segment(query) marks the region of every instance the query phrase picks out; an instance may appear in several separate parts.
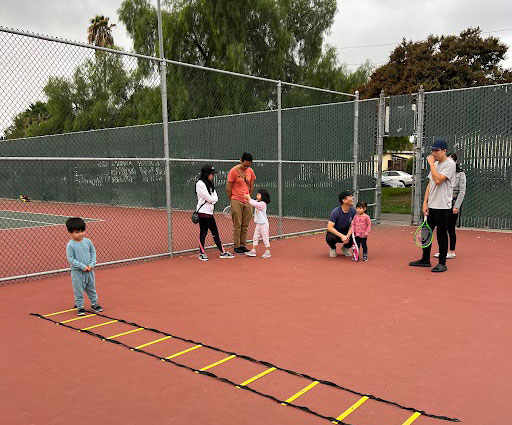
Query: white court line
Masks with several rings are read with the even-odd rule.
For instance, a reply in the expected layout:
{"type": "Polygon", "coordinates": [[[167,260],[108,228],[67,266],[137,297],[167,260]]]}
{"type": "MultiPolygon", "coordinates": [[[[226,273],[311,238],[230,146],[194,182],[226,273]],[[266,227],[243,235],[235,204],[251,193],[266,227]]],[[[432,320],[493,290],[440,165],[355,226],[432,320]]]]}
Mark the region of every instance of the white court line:
{"type": "MultiPolygon", "coordinates": [[[[49,216],[62,217],[71,217],[68,215],[64,215],[54,214],[35,212],[24,211],[12,210],[0,210],[0,212],[15,212],[25,214],[36,214],[49,216]]],[[[100,219],[95,219],[83,217],[84,220],[99,221],[104,221],[106,220],[100,219]]]]}
{"type": "Polygon", "coordinates": [[[11,220],[28,222],[45,224],[46,225],[61,225],[64,223],[41,222],[43,221],[30,220],[15,218],[4,217],[0,216],[0,220],[11,220]]]}
{"type": "MultiPolygon", "coordinates": [[[[0,227],[0,231],[5,231],[23,229],[32,229],[42,227],[64,226],[66,223],[59,223],[45,222],[34,220],[30,220],[18,218],[4,217],[0,216],[0,220],[10,220],[27,222],[43,224],[44,226],[15,227],[1,228],[0,227]]],[[[25,214],[39,214],[48,216],[65,217],[69,217],[67,216],[50,214],[40,213],[36,213],[20,211],[10,210],[0,210],[0,212],[13,212],[25,214]]],[[[106,220],[98,219],[84,218],[84,220],[90,220],[86,222],[103,222],[106,220]]]]}
{"type": "Polygon", "coordinates": [[[46,224],[45,226],[42,225],[40,226],[19,227],[16,227],[0,228],[0,232],[3,231],[10,231],[24,229],[36,229],[50,227],[63,226],[66,224],[46,224]]]}

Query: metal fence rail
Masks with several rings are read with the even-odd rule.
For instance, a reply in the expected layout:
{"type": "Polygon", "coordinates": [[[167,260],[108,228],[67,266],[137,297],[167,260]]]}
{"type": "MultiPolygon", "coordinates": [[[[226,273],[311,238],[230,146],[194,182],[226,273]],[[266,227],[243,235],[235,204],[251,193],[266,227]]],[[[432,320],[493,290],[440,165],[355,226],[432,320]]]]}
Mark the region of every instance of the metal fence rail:
{"type": "MultiPolygon", "coordinates": [[[[456,153],[460,164],[467,178],[467,188],[460,214],[460,222],[462,226],[470,227],[500,229],[512,229],[512,84],[498,85],[456,90],[420,93],[420,97],[424,103],[424,110],[419,109],[418,129],[417,162],[418,166],[422,166],[418,171],[418,181],[425,181],[428,168],[425,161],[432,143],[436,138],[444,138],[448,143],[450,152],[456,153]]],[[[418,196],[415,205],[415,221],[418,222],[423,198],[418,196]]],[[[417,194],[421,193],[418,187],[417,194]]]]}
{"type": "MultiPolygon", "coordinates": [[[[63,225],[66,217],[78,215],[88,220],[88,235],[96,243],[100,264],[111,264],[197,250],[197,229],[189,220],[196,203],[194,187],[200,167],[206,163],[213,163],[217,169],[216,184],[221,208],[229,203],[224,190],[229,169],[235,165],[242,152],[251,152],[255,158],[256,188],[268,188],[272,199],[269,209],[271,237],[278,237],[323,229],[329,212],[337,203],[338,191],[354,188],[358,196],[370,204],[369,213],[375,217],[376,193],[377,100],[361,101],[354,95],[180,63],[162,58],[155,58],[0,28],[0,86],[3,94],[0,107],[0,282],[68,270],[63,249],[69,237],[63,225]],[[21,202],[20,195],[30,196],[32,202],[21,202]]],[[[216,215],[222,241],[228,245],[232,240],[232,223],[222,215],[216,215]]]]}

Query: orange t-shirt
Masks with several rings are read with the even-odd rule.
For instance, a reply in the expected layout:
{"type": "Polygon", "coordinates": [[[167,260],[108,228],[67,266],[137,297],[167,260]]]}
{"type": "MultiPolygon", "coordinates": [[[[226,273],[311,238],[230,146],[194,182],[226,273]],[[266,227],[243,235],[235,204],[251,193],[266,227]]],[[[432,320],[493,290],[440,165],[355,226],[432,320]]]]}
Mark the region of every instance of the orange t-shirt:
{"type": "Polygon", "coordinates": [[[250,166],[244,173],[236,166],[229,171],[228,177],[228,182],[232,182],[232,191],[231,200],[237,200],[244,203],[248,201],[244,197],[244,195],[249,193],[250,183],[256,179],[254,172],[250,166]]]}

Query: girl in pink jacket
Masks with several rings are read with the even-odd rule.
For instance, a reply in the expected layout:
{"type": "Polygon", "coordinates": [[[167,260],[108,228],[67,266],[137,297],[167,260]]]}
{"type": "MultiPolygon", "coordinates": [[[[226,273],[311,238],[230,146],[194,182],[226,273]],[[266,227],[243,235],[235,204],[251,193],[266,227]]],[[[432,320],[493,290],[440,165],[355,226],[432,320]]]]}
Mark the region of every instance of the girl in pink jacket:
{"type": "Polygon", "coordinates": [[[257,193],[256,200],[251,199],[249,194],[244,195],[251,205],[255,208],[254,221],[256,226],[253,238],[253,245],[252,250],[246,253],[247,256],[254,257],[256,256],[256,248],[261,237],[266,248],[266,250],[261,258],[271,258],[269,236],[269,225],[266,212],[267,206],[270,202],[270,197],[268,191],[265,189],[259,189],[257,193]]]}
{"type": "Polygon", "coordinates": [[[366,213],[367,203],[363,201],[357,202],[356,209],[357,213],[354,217],[352,221],[352,227],[353,233],[355,237],[358,248],[362,245],[363,251],[363,261],[368,261],[368,257],[367,238],[369,233],[371,229],[371,222],[370,218],[366,213]]]}

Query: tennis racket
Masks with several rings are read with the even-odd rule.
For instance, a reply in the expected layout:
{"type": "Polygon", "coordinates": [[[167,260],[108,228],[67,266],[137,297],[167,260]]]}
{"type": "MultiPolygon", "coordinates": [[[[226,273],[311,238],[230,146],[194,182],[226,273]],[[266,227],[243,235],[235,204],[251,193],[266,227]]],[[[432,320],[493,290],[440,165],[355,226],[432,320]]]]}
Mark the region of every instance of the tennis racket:
{"type": "Polygon", "coordinates": [[[352,256],[354,261],[359,261],[359,249],[353,232],[352,234],[353,245],[352,256]]]}
{"type": "Polygon", "coordinates": [[[427,216],[424,216],[424,220],[422,224],[416,229],[414,236],[414,240],[416,245],[421,248],[425,248],[431,245],[433,238],[433,232],[427,222],[427,216]]]}
{"type": "Polygon", "coordinates": [[[231,210],[230,206],[228,206],[224,208],[222,213],[223,213],[224,216],[228,218],[231,218],[231,210]]]}

